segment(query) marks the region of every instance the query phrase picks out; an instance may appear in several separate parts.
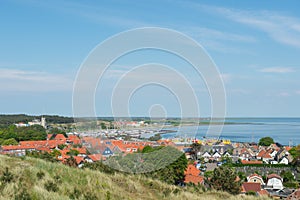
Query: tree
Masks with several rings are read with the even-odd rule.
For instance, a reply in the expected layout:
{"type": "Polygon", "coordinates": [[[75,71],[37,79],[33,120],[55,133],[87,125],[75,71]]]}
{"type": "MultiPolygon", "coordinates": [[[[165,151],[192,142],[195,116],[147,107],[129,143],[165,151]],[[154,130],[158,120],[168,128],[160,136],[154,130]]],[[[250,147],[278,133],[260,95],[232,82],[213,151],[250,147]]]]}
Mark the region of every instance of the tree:
{"type": "Polygon", "coordinates": [[[283,179],[283,182],[292,182],[296,181],[294,176],[291,171],[282,171],[280,175],[283,179]]]}
{"type": "Polygon", "coordinates": [[[300,157],[300,145],[296,146],[298,147],[294,147],[289,150],[289,152],[293,157],[294,158],[300,157]]]}
{"type": "Polygon", "coordinates": [[[79,151],[75,149],[71,149],[68,153],[67,151],[67,155],[73,156],[77,156],[79,153],[79,151]]]}
{"type": "Polygon", "coordinates": [[[65,162],[65,164],[71,167],[77,167],[77,163],[74,157],[72,156],[68,158],[67,158],[65,162]]]}
{"type": "Polygon", "coordinates": [[[264,137],[260,139],[258,144],[261,146],[270,146],[270,145],[275,143],[273,139],[270,137],[264,137]]]}
{"type": "Polygon", "coordinates": [[[7,139],[2,142],[2,145],[18,145],[18,142],[13,138],[9,138],[11,139],[7,139]]]}
{"type": "Polygon", "coordinates": [[[225,191],[232,194],[239,194],[240,192],[241,182],[236,180],[237,176],[237,174],[232,168],[224,166],[220,166],[222,167],[216,168],[213,172],[212,176],[209,180],[208,178],[207,181],[210,187],[217,190],[225,191]]]}
{"type": "Polygon", "coordinates": [[[200,151],[201,151],[202,145],[198,143],[193,143],[191,146],[192,150],[191,151],[192,154],[194,159],[197,159],[197,156],[200,151]]]}
{"type": "Polygon", "coordinates": [[[152,141],[157,141],[163,138],[161,136],[160,134],[155,134],[155,135],[150,137],[149,140],[152,141]]]}

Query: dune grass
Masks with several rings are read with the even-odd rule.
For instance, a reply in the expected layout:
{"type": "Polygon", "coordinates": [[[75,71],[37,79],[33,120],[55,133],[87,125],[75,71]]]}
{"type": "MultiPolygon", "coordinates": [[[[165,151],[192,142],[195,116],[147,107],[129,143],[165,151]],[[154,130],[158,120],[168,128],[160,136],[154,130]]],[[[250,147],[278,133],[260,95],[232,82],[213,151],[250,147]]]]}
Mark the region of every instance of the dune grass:
{"type": "Polygon", "coordinates": [[[140,175],[106,174],[100,172],[87,169],[81,169],[73,168],[57,163],[52,163],[37,159],[31,158],[17,158],[0,155],[0,175],[1,179],[0,186],[0,199],[38,199],[60,200],[67,199],[97,199],[110,200],[129,199],[136,200],[161,199],[188,200],[199,199],[222,200],[226,199],[235,200],[246,199],[244,200],[257,199],[268,199],[266,198],[259,198],[248,196],[233,196],[227,193],[213,191],[203,192],[201,189],[192,187],[184,188],[166,184],[162,182],[144,177],[140,175]],[[8,173],[4,175],[6,168],[8,168],[8,173]]]}

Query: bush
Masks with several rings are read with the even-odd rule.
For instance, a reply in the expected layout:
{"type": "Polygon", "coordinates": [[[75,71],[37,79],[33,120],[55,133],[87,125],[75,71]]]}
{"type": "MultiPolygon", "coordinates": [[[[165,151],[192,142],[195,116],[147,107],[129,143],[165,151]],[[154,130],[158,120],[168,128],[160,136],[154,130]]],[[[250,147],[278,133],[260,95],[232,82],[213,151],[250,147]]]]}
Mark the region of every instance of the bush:
{"type": "Polygon", "coordinates": [[[37,177],[39,180],[43,179],[43,178],[45,175],[46,174],[42,171],[38,171],[40,172],[37,172],[37,177]]]}
{"type": "Polygon", "coordinates": [[[81,191],[77,188],[75,187],[73,190],[73,191],[69,196],[70,199],[78,199],[81,195],[81,191]]]}
{"type": "Polygon", "coordinates": [[[249,195],[256,196],[256,192],[254,191],[249,191],[245,193],[247,194],[245,195],[249,195]]]}
{"type": "Polygon", "coordinates": [[[24,190],[20,190],[22,191],[15,196],[15,200],[31,200],[32,199],[29,193],[23,189],[24,190]]]}
{"type": "Polygon", "coordinates": [[[10,172],[9,173],[8,167],[6,167],[4,173],[3,171],[3,175],[1,177],[1,182],[7,183],[11,182],[14,178],[13,174],[10,172]]]}
{"type": "Polygon", "coordinates": [[[275,143],[273,139],[270,137],[264,137],[259,140],[259,145],[262,146],[270,146],[270,145],[275,143]]]}
{"type": "Polygon", "coordinates": [[[44,185],[45,189],[50,192],[52,191],[53,192],[57,192],[59,190],[58,186],[55,182],[51,181],[47,181],[44,185]]]}

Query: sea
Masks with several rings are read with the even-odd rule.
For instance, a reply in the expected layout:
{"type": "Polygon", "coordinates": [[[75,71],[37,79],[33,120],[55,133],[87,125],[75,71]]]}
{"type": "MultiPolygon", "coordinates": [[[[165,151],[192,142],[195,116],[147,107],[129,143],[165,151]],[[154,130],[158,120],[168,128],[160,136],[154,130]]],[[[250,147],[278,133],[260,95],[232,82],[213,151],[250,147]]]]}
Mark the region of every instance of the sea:
{"type": "MultiPolygon", "coordinates": [[[[258,143],[260,138],[269,136],[273,138],[275,142],[279,143],[283,145],[288,145],[295,146],[300,144],[300,118],[227,118],[225,121],[228,123],[224,125],[222,130],[219,136],[220,139],[229,140],[233,142],[254,142],[258,143]]],[[[174,131],[174,132],[169,133],[161,135],[164,138],[196,138],[201,140],[208,137],[207,133],[209,125],[201,125],[199,126],[181,126],[180,128],[176,127],[167,129],[174,131]]],[[[216,128],[222,128],[221,125],[210,125],[212,126],[219,126],[216,128]]]]}

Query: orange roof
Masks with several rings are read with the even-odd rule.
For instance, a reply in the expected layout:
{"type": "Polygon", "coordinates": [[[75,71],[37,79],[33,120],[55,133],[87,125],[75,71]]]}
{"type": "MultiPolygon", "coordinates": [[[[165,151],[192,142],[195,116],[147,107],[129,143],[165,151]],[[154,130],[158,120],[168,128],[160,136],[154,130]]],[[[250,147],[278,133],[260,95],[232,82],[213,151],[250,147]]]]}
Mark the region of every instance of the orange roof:
{"type": "Polygon", "coordinates": [[[261,176],[255,173],[250,175],[249,174],[248,178],[256,177],[263,178],[261,176]]]}
{"type": "Polygon", "coordinates": [[[261,184],[259,183],[246,182],[242,184],[242,192],[248,192],[250,191],[257,192],[261,191],[261,184]]]}
{"type": "Polygon", "coordinates": [[[198,184],[203,184],[204,180],[204,177],[200,176],[196,176],[192,175],[188,174],[190,175],[186,175],[185,178],[184,182],[187,183],[193,183],[197,185],[198,184]]]}
{"type": "Polygon", "coordinates": [[[103,160],[107,159],[101,155],[103,154],[92,154],[88,156],[88,157],[94,161],[94,162],[102,160],[103,160]]]}
{"type": "Polygon", "coordinates": [[[84,161],[84,158],[80,156],[73,156],[76,161],[77,165],[84,161]]]}
{"type": "Polygon", "coordinates": [[[73,148],[71,149],[76,150],[80,153],[78,154],[87,154],[87,152],[86,148],[82,147],[83,148],[73,148]]]}
{"type": "Polygon", "coordinates": [[[194,166],[193,164],[189,164],[187,167],[187,169],[185,171],[185,175],[189,175],[198,176],[199,175],[201,171],[194,166]]]}
{"type": "Polygon", "coordinates": [[[69,135],[67,139],[69,141],[73,142],[73,144],[80,144],[81,142],[79,138],[75,135],[69,135]]]}
{"type": "Polygon", "coordinates": [[[285,146],[286,151],[290,151],[292,148],[293,147],[285,146]]]}
{"type": "Polygon", "coordinates": [[[249,161],[245,160],[240,161],[243,163],[241,164],[263,164],[263,162],[262,161],[254,160],[249,161]]]}
{"type": "Polygon", "coordinates": [[[269,195],[269,192],[268,191],[263,189],[264,190],[258,191],[259,196],[260,195],[269,195]]]}
{"type": "Polygon", "coordinates": [[[62,134],[57,134],[54,139],[57,140],[66,140],[66,137],[62,134]]]}
{"type": "Polygon", "coordinates": [[[19,150],[26,149],[24,150],[29,149],[34,149],[36,148],[32,145],[22,146],[24,145],[6,145],[8,146],[4,145],[6,146],[1,146],[4,151],[15,150],[19,150]]]}
{"type": "Polygon", "coordinates": [[[282,179],[279,175],[275,174],[271,174],[267,176],[267,179],[275,178],[282,179]]]}
{"type": "Polygon", "coordinates": [[[267,153],[263,155],[262,158],[272,158],[270,154],[268,153],[267,153]]]}
{"type": "Polygon", "coordinates": [[[265,150],[261,150],[258,154],[257,157],[263,157],[266,153],[266,151],[265,150]]]}

